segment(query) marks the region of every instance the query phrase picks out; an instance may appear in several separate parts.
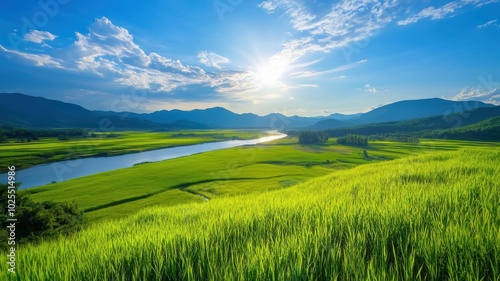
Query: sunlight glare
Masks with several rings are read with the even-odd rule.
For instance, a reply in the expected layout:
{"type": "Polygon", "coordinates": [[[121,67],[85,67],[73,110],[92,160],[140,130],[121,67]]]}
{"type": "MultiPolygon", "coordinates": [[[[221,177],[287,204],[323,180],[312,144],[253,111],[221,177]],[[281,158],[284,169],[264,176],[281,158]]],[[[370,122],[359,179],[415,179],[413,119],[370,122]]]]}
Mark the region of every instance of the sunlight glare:
{"type": "Polygon", "coordinates": [[[267,63],[259,68],[258,71],[258,77],[262,85],[277,85],[280,80],[284,71],[283,67],[277,64],[275,64],[267,63]]]}

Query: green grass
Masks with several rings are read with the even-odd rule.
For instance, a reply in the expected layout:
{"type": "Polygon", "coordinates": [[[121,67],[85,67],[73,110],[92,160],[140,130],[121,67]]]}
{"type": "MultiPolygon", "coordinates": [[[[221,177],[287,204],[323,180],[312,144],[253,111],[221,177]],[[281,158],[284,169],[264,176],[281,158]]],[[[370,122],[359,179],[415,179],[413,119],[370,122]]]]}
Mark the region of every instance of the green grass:
{"type": "Polygon", "coordinates": [[[338,146],[333,144],[310,146],[298,145],[294,139],[282,139],[272,143],[241,147],[204,153],[155,163],[149,163],[125,169],[106,172],[90,176],[27,190],[35,201],[69,201],[76,200],[80,208],[85,210],[90,222],[106,219],[115,219],[132,214],[147,206],[164,206],[203,201],[199,195],[212,199],[214,198],[248,193],[283,189],[319,176],[325,175],[335,171],[352,168],[359,165],[425,153],[471,147],[486,149],[500,146],[497,144],[454,141],[423,141],[419,145],[404,143],[382,142],[371,143],[367,149],[370,159],[364,159],[361,147],[338,146]]]}
{"type": "Polygon", "coordinates": [[[114,132],[119,136],[109,138],[105,136],[110,134],[99,134],[94,138],[87,138],[73,139],[65,141],[60,141],[55,138],[41,138],[41,140],[24,143],[17,143],[13,140],[7,143],[0,143],[0,172],[5,172],[8,166],[14,165],[19,169],[27,168],[34,165],[85,157],[102,156],[109,156],[177,146],[190,145],[231,139],[235,137],[242,139],[250,139],[257,138],[263,134],[256,130],[201,130],[195,131],[155,132],[140,132],[136,131],[114,132]],[[174,136],[177,134],[185,134],[180,136],[174,136]]]}
{"type": "MultiPolygon", "coordinates": [[[[0,272],[0,280],[314,280],[500,280],[500,269],[500,148],[495,147],[444,152],[431,151],[423,155],[359,166],[351,169],[336,171],[328,175],[280,190],[214,199],[202,204],[184,204],[171,207],[152,207],[118,221],[98,223],[73,236],[37,245],[20,246],[17,252],[18,260],[17,275],[8,275],[5,269],[0,272]]],[[[387,153],[405,152],[417,154],[422,152],[402,145],[387,153]]],[[[382,155],[382,142],[368,153],[382,155]]],[[[268,159],[267,154],[258,152],[254,159],[268,159]]],[[[269,167],[255,167],[269,176],[269,167]]],[[[168,165],[166,161],[162,163],[143,165],[151,169],[156,165],[168,165]]],[[[2,255],[0,263],[6,265],[6,256],[2,255]]],[[[443,146],[461,145],[448,141],[443,146]]],[[[144,176],[142,188],[149,188],[144,176]]],[[[87,192],[100,187],[93,185],[87,192]]],[[[129,168],[128,174],[136,171],[129,168]]],[[[322,159],[320,153],[315,159],[322,159]]],[[[188,177],[183,180],[197,180],[188,177]]]]}

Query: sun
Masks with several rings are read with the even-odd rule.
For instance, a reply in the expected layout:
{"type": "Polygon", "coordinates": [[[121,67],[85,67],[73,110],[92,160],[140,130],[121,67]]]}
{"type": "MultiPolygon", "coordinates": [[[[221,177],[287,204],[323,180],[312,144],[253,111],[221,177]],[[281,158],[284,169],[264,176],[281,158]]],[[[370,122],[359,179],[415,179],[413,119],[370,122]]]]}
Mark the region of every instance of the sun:
{"type": "Polygon", "coordinates": [[[258,68],[257,73],[258,79],[262,85],[271,86],[279,84],[280,80],[282,77],[284,70],[284,69],[281,65],[274,63],[268,63],[258,68]]]}

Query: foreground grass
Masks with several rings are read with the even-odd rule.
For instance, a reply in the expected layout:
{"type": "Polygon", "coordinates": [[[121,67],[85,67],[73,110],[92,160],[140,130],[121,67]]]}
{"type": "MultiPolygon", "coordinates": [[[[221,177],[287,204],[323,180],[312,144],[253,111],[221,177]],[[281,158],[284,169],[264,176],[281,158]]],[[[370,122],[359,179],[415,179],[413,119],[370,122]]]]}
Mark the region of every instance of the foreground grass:
{"type": "MultiPolygon", "coordinates": [[[[166,208],[151,208],[114,223],[99,223],[72,237],[35,246],[20,246],[17,252],[19,260],[16,275],[7,275],[6,269],[0,272],[0,280],[498,280],[500,276],[500,205],[500,149],[494,148],[487,150],[468,150],[456,152],[436,153],[387,162],[365,165],[342,171],[282,190],[249,195],[215,199],[203,204],[189,204],[166,208]]],[[[5,266],[7,258],[3,254],[0,261],[5,266]]]]}
{"type": "Polygon", "coordinates": [[[40,140],[27,143],[16,143],[14,139],[7,143],[0,144],[0,172],[5,172],[8,166],[15,165],[19,169],[27,168],[34,165],[79,158],[98,156],[110,156],[122,154],[140,152],[148,150],[218,141],[229,140],[235,137],[242,139],[253,139],[261,136],[261,132],[254,130],[199,130],[197,131],[153,132],[130,131],[109,133],[99,133],[94,137],[74,139],[61,141],[56,138],[41,138],[40,140]]]}
{"type": "Polygon", "coordinates": [[[27,190],[35,201],[69,201],[76,200],[80,208],[86,211],[90,222],[106,219],[116,219],[132,214],[145,207],[158,206],[168,206],[185,203],[205,201],[200,195],[210,199],[227,196],[287,188],[316,177],[325,175],[335,171],[351,168],[360,165],[414,155],[466,148],[489,149],[500,144],[453,141],[423,141],[419,145],[405,143],[383,142],[374,142],[367,149],[370,159],[364,158],[362,150],[366,148],[334,145],[334,140],[328,145],[305,146],[297,144],[297,139],[282,139],[270,144],[241,147],[204,153],[182,158],[135,166],[127,169],[117,170],[27,190]]]}

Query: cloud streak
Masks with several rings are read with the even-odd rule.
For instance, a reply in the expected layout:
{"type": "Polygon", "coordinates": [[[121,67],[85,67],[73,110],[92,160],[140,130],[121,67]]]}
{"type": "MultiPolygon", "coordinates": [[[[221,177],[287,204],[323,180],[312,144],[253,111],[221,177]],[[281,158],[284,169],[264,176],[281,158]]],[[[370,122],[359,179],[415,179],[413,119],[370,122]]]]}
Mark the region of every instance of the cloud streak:
{"type": "Polygon", "coordinates": [[[497,24],[498,20],[496,19],[494,20],[492,20],[485,23],[477,26],[477,29],[483,29],[490,26],[495,26],[500,27],[500,24],[497,24]]]}
{"type": "Polygon", "coordinates": [[[62,61],[45,54],[34,54],[22,52],[14,50],[10,50],[0,45],[0,50],[8,55],[13,55],[22,59],[25,61],[29,62],[34,63],[35,66],[42,67],[58,68],[62,69],[63,68],[62,61]]]}
{"type": "Polygon", "coordinates": [[[418,13],[410,16],[403,20],[398,21],[398,25],[406,25],[415,23],[423,19],[429,18],[432,20],[437,20],[455,16],[462,8],[472,5],[478,7],[493,3],[500,2],[497,0],[462,0],[458,1],[453,1],[446,4],[440,7],[431,6],[422,10],[418,13]]]}
{"type": "Polygon", "coordinates": [[[298,78],[315,77],[321,76],[327,74],[335,73],[345,71],[353,68],[367,62],[369,60],[360,60],[360,61],[353,63],[337,67],[332,69],[321,71],[315,71],[317,72],[311,71],[304,71],[292,73],[291,72],[290,76],[298,78]]]}

